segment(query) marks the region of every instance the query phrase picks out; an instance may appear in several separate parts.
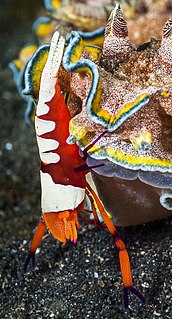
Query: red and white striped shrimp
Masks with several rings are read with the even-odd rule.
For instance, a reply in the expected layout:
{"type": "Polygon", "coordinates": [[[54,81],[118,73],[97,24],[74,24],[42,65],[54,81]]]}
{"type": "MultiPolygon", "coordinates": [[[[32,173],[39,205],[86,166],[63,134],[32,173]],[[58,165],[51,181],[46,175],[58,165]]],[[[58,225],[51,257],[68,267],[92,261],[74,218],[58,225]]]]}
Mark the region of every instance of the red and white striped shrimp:
{"type": "MultiPolygon", "coordinates": [[[[42,211],[42,217],[39,223],[30,247],[30,250],[25,263],[24,270],[26,270],[31,258],[33,265],[35,252],[41,241],[46,229],[48,229],[55,238],[61,242],[65,242],[69,240],[75,244],[77,240],[77,230],[80,226],[78,220],[78,216],[86,220],[100,226],[107,227],[114,239],[119,252],[119,257],[124,287],[124,303],[126,308],[128,305],[128,290],[132,292],[144,302],[144,297],[133,287],[131,274],[129,257],[125,246],[118,234],[116,229],[97,195],[86,181],[86,175],[90,169],[86,166],[85,157],[80,157],[78,145],[74,144],[68,144],[67,139],[69,135],[69,122],[71,117],[63,95],[58,84],[58,72],[63,54],[65,42],[64,32],[60,27],[53,36],[47,61],[42,72],[39,95],[39,99],[36,111],[35,124],[37,140],[41,161],[41,169],[40,173],[41,179],[42,197],[41,201],[42,211]],[[84,209],[86,194],[90,200],[94,220],[90,219],[80,214],[84,209]],[[102,224],[99,220],[96,210],[98,210],[103,219],[102,224]]],[[[94,143],[86,148],[86,152],[93,146],[94,143]]]]}

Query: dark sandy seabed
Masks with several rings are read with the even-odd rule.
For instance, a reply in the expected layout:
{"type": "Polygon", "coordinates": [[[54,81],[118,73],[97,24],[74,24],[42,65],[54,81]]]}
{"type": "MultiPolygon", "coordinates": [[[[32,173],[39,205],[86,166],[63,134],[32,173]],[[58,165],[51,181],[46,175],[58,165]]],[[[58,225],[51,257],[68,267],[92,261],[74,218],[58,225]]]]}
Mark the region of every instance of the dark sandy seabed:
{"type": "Polygon", "coordinates": [[[146,299],[146,305],[142,305],[134,296],[130,296],[130,305],[127,312],[123,306],[123,292],[119,267],[118,254],[112,239],[108,231],[82,223],[77,247],[60,245],[50,236],[46,235],[36,256],[36,270],[30,269],[27,274],[23,274],[23,266],[33,232],[39,220],[40,200],[39,167],[39,161],[33,128],[26,125],[23,118],[25,104],[16,91],[11,72],[7,67],[8,62],[16,57],[21,46],[32,39],[30,29],[34,18],[38,13],[43,1],[0,1],[1,20],[0,75],[1,105],[0,110],[0,177],[1,184],[0,191],[0,229],[1,233],[0,248],[0,294],[0,319],[39,319],[44,318],[67,319],[77,318],[84,319],[88,318],[93,319],[119,319],[126,318],[137,319],[172,318],[172,287],[171,230],[171,220],[169,219],[135,227],[131,227],[120,231],[121,236],[126,244],[130,255],[134,283],[144,295],[146,299]]]}

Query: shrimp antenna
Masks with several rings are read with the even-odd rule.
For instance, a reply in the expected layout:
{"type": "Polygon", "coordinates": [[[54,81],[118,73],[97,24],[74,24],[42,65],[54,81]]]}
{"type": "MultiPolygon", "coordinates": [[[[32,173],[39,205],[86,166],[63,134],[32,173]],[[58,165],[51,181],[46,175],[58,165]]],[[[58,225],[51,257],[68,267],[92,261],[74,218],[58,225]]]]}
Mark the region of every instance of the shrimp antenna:
{"type": "MultiPolygon", "coordinates": [[[[104,131],[91,143],[83,150],[83,159],[86,160],[88,156],[88,151],[103,137],[107,132],[107,130],[104,131]]],[[[81,171],[88,170],[99,167],[106,165],[103,163],[91,166],[88,166],[87,163],[84,164],[75,168],[74,169],[75,172],[79,172],[81,171]]]]}

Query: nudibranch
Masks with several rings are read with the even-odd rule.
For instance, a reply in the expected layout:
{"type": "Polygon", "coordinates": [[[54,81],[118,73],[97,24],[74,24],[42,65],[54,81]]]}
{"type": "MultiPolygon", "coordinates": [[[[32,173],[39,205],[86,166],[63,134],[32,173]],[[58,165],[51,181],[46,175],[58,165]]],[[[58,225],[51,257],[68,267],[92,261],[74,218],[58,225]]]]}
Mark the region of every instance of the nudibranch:
{"type": "MultiPolygon", "coordinates": [[[[89,155],[87,159],[88,165],[94,166],[102,164],[100,168],[95,168],[94,179],[100,196],[109,212],[114,215],[116,224],[137,224],[160,218],[171,216],[172,206],[172,150],[171,146],[172,140],[172,80],[171,76],[172,66],[171,58],[172,24],[172,19],[167,20],[162,31],[162,40],[151,39],[151,41],[135,49],[132,45],[128,32],[128,27],[122,11],[120,5],[116,5],[110,16],[105,32],[103,48],[85,44],[80,34],[76,31],[72,31],[64,52],[62,63],[59,68],[59,84],[66,97],[66,101],[72,116],[69,127],[70,135],[68,141],[77,143],[82,150],[102,135],[94,147],[88,150],[89,155]],[[120,196],[123,200],[119,201],[120,196]]],[[[39,71],[35,77],[35,63],[40,64],[41,56],[45,57],[49,49],[48,45],[40,48],[40,52],[30,62],[30,72],[27,76],[25,93],[36,97],[39,93],[39,84],[32,80],[40,77],[39,71]]]]}
{"type": "MultiPolygon", "coordinates": [[[[69,93],[68,106],[75,114],[70,123],[70,141],[77,142],[82,150],[104,131],[104,135],[93,148],[89,150],[90,162],[94,165],[101,161],[105,165],[94,170],[100,175],[94,178],[100,180],[102,176],[108,177],[113,175],[113,190],[115,196],[115,178],[120,179],[123,189],[125,181],[131,183],[131,190],[127,186],[128,200],[133,202],[129,205],[132,211],[139,198],[137,188],[141,197],[143,187],[144,197],[140,203],[141,209],[141,215],[154,211],[154,219],[167,216],[171,215],[172,207],[172,100],[172,80],[171,76],[172,68],[172,53],[171,49],[172,35],[172,19],[167,20],[163,28],[161,41],[153,39],[148,43],[136,49],[132,47],[128,32],[127,24],[120,6],[116,5],[110,16],[105,32],[105,38],[102,51],[96,61],[94,59],[93,48],[88,51],[84,45],[82,39],[77,32],[72,32],[70,40],[63,57],[63,66],[67,72],[61,71],[61,89],[69,93]],[[149,191],[154,193],[152,204],[149,191]],[[160,214],[156,211],[160,210],[160,214]]],[[[100,195],[106,206],[113,215],[116,207],[120,208],[118,203],[112,207],[106,201],[106,188],[104,182],[100,181],[101,186],[97,185],[99,191],[101,187],[100,195]]],[[[145,220],[150,221],[148,216],[145,220]]]]}

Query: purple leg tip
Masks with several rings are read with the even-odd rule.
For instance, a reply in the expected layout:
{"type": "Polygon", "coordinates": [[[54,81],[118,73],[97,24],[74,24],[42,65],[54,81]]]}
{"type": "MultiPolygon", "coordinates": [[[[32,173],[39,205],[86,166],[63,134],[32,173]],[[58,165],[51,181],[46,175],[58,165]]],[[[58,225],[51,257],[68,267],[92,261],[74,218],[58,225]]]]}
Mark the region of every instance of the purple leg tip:
{"type": "Polygon", "coordinates": [[[130,291],[142,301],[142,303],[145,303],[145,299],[143,295],[136,289],[133,287],[132,288],[131,286],[130,291]]]}
{"type": "Polygon", "coordinates": [[[141,303],[145,303],[145,299],[143,295],[136,289],[133,287],[129,287],[125,288],[124,286],[124,305],[127,310],[128,306],[128,303],[129,305],[128,298],[128,291],[130,291],[132,293],[138,298],[143,302],[141,303]]]}
{"type": "Polygon", "coordinates": [[[26,273],[30,260],[32,260],[32,266],[34,269],[35,265],[35,254],[28,254],[28,255],[24,264],[24,273],[26,273]]]}
{"type": "Polygon", "coordinates": [[[128,307],[128,291],[125,287],[124,289],[124,305],[127,310],[128,307]]]}

